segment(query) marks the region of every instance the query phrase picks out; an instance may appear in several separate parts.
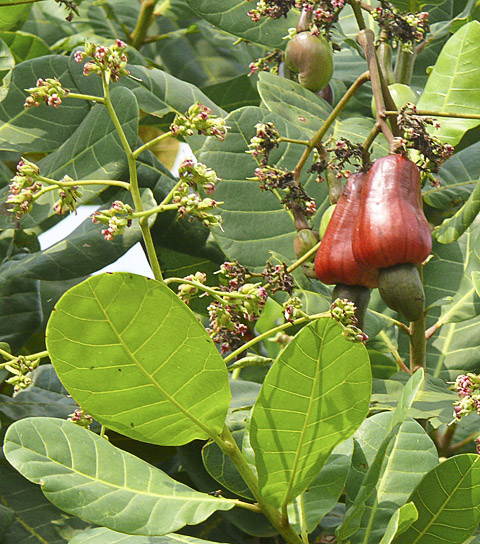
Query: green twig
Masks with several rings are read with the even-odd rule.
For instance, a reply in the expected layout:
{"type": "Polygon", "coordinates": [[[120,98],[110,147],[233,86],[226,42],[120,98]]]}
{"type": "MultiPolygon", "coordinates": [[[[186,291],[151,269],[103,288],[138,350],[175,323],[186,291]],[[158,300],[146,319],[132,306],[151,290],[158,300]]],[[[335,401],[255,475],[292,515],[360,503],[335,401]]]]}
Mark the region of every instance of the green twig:
{"type": "MultiPolygon", "coordinates": [[[[448,117],[452,118],[465,119],[480,120],[480,114],[472,114],[448,112],[440,112],[432,110],[416,110],[414,114],[419,116],[438,117],[448,117]]],[[[385,115],[398,115],[399,112],[394,110],[385,111],[385,115]]]]}
{"type": "MultiPolygon", "coordinates": [[[[130,178],[130,189],[136,212],[142,212],[144,211],[139,188],[136,162],[122,126],[119,120],[111,101],[109,89],[109,83],[104,73],[102,73],[102,80],[106,106],[118,134],[123,147],[127,156],[130,178]]],[[[148,257],[155,279],[163,282],[163,278],[160,266],[156,253],[147,217],[142,217],[140,220],[140,226],[148,257]]]]}
{"type": "Polygon", "coordinates": [[[163,134],[162,134],[151,140],[135,150],[132,155],[135,159],[143,152],[148,149],[149,149],[168,137],[172,137],[172,133],[171,132],[167,132],[163,134]]]}
{"type": "Polygon", "coordinates": [[[297,139],[285,137],[281,137],[277,139],[279,142],[283,142],[302,145],[308,146],[309,145],[309,141],[307,140],[297,139]]]}
{"type": "Polygon", "coordinates": [[[316,314],[306,317],[302,317],[295,320],[291,322],[287,322],[274,328],[267,331],[257,336],[244,344],[239,348],[231,353],[226,357],[224,359],[225,364],[227,364],[234,359],[239,355],[257,343],[274,334],[295,325],[301,324],[321,318],[330,316],[330,312],[321,312],[323,313],[316,314]]]}
{"type": "Polygon", "coordinates": [[[4,364],[7,364],[11,361],[17,358],[17,357],[13,355],[2,349],[0,349],[0,355],[6,359],[8,360],[8,362],[4,364]]]}
{"type": "Polygon", "coordinates": [[[353,11],[359,30],[365,29],[366,27],[362,12],[361,11],[361,5],[356,1],[358,0],[347,0],[350,5],[353,11]]]}
{"type": "Polygon", "coordinates": [[[183,278],[170,277],[164,280],[165,284],[168,285],[172,283],[178,283],[190,285],[207,293],[224,306],[227,306],[232,303],[227,301],[222,297],[227,297],[231,299],[237,298],[240,299],[244,299],[248,296],[240,293],[233,293],[221,291],[218,291],[213,288],[194,280],[190,280],[183,278]]]}
{"type": "Polygon", "coordinates": [[[290,273],[301,265],[317,252],[318,249],[320,245],[321,241],[318,242],[318,243],[309,250],[301,257],[297,260],[291,265],[287,268],[287,272],[290,273]]]}
{"type": "Polygon", "coordinates": [[[289,544],[304,544],[292,527],[284,517],[279,513],[277,509],[264,500],[260,493],[258,485],[258,479],[238,447],[235,440],[226,424],[221,434],[215,441],[225,454],[229,456],[240,474],[254,496],[260,509],[285,540],[289,544]]]}
{"type": "Polygon", "coordinates": [[[102,97],[98,97],[98,96],[75,93],[68,92],[67,98],[74,98],[89,101],[93,101],[98,103],[105,104],[105,99],[102,97]]]}
{"type": "Polygon", "coordinates": [[[155,17],[154,12],[155,6],[158,0],[144,0],[142,4],[135,28],[131,36],[131,45],[139,50],[144,44],[147,32],[155,17]]]}
{"type": "Polygon", "coordinates": [[[386,332],[382,330],[379,335],[385,343],[390,351],[395,360],[396,364],[398,365],[399,369],[408,374],[410,374],[410,371],[407,366],[406,366],[397,349],[386,333],[386,332]]]}
{"type": "Polygon", "coordinates": [[[304,498],[302,493],[296,499],[297,508],[299,513],[301,538],[305,544],[309,544],[306,515],[305,512],[304,498]]]}
{"type": "Polygon", "coordinates": [[[302,170],[312,151],[319,145],[329,129],[346,106],[349,101],[362,85],[368,81],[370,77],[368,71],[359,76],[355,82],[351,86],[330,114],[322,126],[312,138],[303,153],[294,170],[294,178],[297,184],[299,184],[300,177],[302,170]]]}

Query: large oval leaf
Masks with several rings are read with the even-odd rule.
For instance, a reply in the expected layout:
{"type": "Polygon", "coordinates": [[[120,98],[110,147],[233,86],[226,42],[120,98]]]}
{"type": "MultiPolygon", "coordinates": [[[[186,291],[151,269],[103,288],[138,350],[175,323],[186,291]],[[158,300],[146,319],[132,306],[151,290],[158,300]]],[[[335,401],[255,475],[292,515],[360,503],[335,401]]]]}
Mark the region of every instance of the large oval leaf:
{"type": "Polygon", "coordinates": [[[127,535],[102,527],[100,528],[90,529],[82,532],[69,541],[69,544],[212,544],[212,541],[207,541],[184,535],[178,534],[169,534],[157,537],[152,537],[133,535],[127,535]]]}
{"type": "MultiPolygon", "coordinates": [[[[367,501],[366,506],[359,529],[351,538],[352,544],[365,544],[369,542],[378,542],[387,528],[389,521],[395,510],[405,504],[410,494],[416,487],[424,475],[438,464],[438,456],[434,443],[419,424],[409,417],[400,427],[396,435],[389,445],[382,468],[381,474],[374,491],[367,501]]],[[[376,454],[389,430],[393,416],[393,412],[383,412],[368,418],[360,428],[355,437],[362,448],[369,464],[373,463],[376,454]]]]}
{"type": "Polygon", "coordinates": [[[343,338],[341,326],[327,317],[311,323],[302,330],[279,356],[267,375],[253,411],[250,430],[250,439],[254,449],[261,493],[270,502],[276,506],[288,504],[305,489],[320,471],[334,448],[354,433],[368,413],[371,389],[371,373],[368,355],[363,344],[352,343],[343,338]]]}
{"type": "MultiPolygon", "coordinates": [[[[428,80],[427,84],[417,106],[419,110],[426,109],[440,112],[467,113],[480,114],[480,94],[478,90],[480,83],[480,57],[479,53],[480,33],[480,23],[475,20],[459,29],[445,45],[428,80]]],[[[479,120],[441,118],[441,128],[434,133],[444,142],[455,146],[467,130],[480,124],[479,120]]]]}
{"type": "Polygon", "coordinates": [[[451,544],[461,544],[476,531],[480,520],[480,512],[478,508],[480,501],[480,456],[473,454],[462,454],[448,459],[427,474],[410,497],[409,501],[413,502],[418,511],[418,518],[407,531],[394,540],[394,544],[428,544],[439,541],[451,544]]]}
{"type": "Polygon", "coordinates": [[[45,496],[57,507],[88,521],[119,531],[134,534],[153,536],[175,531],[187,524],[199,523],[218,510],[230,510],[234,505],[233,501],[198,492],[172,479],[168,475],[136,457],[115,447],[107,440],[87,430],[68,421],[51,418],[29,418],[18,421],[9,427],[5,439],[4,451],[7,459],[19,472],[29,480],[40,485],[45,496]]]}
{"type": "Polygon", "coordinates": [[[247,12],[255,7],[249,0],[187,0],[188,4],[204,19],[221,29],[252,42],[264,45],[268,47],[285,48],[284,36],[288,34],[288,29],[295,26],[298,16],[298,10],[291,10],[287,17],[274,20],[265,17],[257,23],[253,23],[247,12]]]}
{"type": "Polygon", "coordinates": [[[79,404],[100,422],[122,434],[142,441],[165,445],[181,445],[196,439],[214,437],[223,427],[230,400],[227,370],[215,346],[203,327],[185,304],[163,284],[145,277],[126,273],[97,275],[69,290],[58,302],[47,325],[47,347],[53,364],[62,383],[79,404]]]}

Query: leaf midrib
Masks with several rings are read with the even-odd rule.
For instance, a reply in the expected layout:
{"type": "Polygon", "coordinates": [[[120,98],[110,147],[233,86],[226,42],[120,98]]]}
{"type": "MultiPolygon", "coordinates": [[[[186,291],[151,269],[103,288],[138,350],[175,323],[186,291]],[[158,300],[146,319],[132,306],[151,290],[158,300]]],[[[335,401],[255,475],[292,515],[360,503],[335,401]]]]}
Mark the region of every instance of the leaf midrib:
{"type": "MultiPolygon", "coordinates": [[[[123,348],[129,357],[136,366],[144,375],[149,382],[160,391],[167,401],[173,405],[204,432],[213,440],[217,441],[218,437],[211,429],[207,427],[190,412],[186,409],[162,388],[158,382],[146,371],[128,347],[114,325],[97,296],[90,282],[87,283],[98,305],[105,317],[105,319],[118,339],[123,348]]],[[[120,291],[121,286],[119,288],[120,291]]]]}

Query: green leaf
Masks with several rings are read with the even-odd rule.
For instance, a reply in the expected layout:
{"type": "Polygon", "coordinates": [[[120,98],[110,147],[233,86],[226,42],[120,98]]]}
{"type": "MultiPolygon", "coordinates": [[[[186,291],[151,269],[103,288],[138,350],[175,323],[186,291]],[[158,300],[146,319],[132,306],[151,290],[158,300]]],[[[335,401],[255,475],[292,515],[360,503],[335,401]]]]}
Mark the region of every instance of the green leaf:
{"type": "MultiPolygon", "coordinates": [[[[88,179],[114,180],[121,178],[128,166],[127,158],[118,134],[108,112],[105,107],[96,107],[91,110],[71,137],[54,152],[49,155],[38,163],[42,175],[55,179],[60,179],[67,175],[75,180],[88,179]]],[[[131,91],[121,87],[113,89],[111,93],[112,104],[116,111],[128,142],[132,148],[137,142],[138,113],[138,105],[135,97],[131,91]]],[[[58,191],[50,191],[37,200],[31,213],[21,221],[25,229],[56,214],[52,207],[58,199],[58,191]]],[[[78,205],[89,203],[100,193],[108,189],[109,185],[94,185],[81,187],[81,196],[78,200],[78,205]]]]}
{"type": "Polygon", "coordinates": [[[0,466],[0,502],[11,511],[15,517],[11,526],[0,533],[2,544],[67,544],[68,540],[66,536],[90,527],[87,523],[77,518],[72,518],[51,504],[42,493],[38,486],[31,483],[23,477],[7,463],[3,462],[0,466]]]}
{"type": "MultiPolygon", "coordinates": [[[[227,489],[238,495],[252,500],[253,496],[248,487],[230,459],[222,452],[217,444],[209,441],[202,449],[202,456],[205,468],[211,476],[227,489]]],[[[243,440],[243,430],[232,431],[233,437],[240,448],[243,440]]]]}
{"type": "MultiPolygon", "coordinates": [[[[460,29],[451,37],[444,47],[427,82],[425,89],[417,105],[418,110],[426,109],[440,112],[467,113],[480,114],[480,97],[477,91],[480,84],[480,57],[479,53],[480,41],[480,22],[473,21],[460,29]]],[[[466,131],[480,124],[477,120],[456,119],[440,118],[441,126],[434,134],[444,142],[454,146],[459,142],[466,131]]]]}
{"type": "MultiPolygon", "coordinates": [[[[259,122],[273,122],[282,136],[305,139],[305,132],[292,124],[286,123],[282,117],[257,107],[247,107],[234,111],[227,117],[226,122],[231,128],[225,142],[219,142],[212,138],[207,138],[198,156],[199,160],[215,170],[223,180],[216,188],[215,198],[223,203],[220,207],[224,230],[216,229],[212,232],[220,247],[230,261],[236,259],[249,268],[262,270],[272,251],[278,253],[288,259],[294,260],[293,241],[296,231],[293,219],[280,202],[280,198],[269,192],[261,192],[258,182],[246,180],[253,176],[258,163],[247,153],[249,140],[256,134],[255,125],[259,122]]],[[[270,163],[289,170],[293,170],[303,151],[301,146],[281,143],[278,149],[273,150],[270,155],[270,163]]],[[[302,184],[311,198],[315,198],[320,216],[324,208],[328,207],[327,188],[325,184],[317,184],[314,175],[306,173],[304,168],[301,178],[302,184]]]]}
{"type": "Polygon", "coordinates": [[[11,509],[4,506],[0,504],[0,531],[5,535],[12,524],[15,517],[15,513],[11,509]]]}
{"type": "Polygon", "coordinates": [[[466,201],[477,185],[477,182],[480,177],[480,165],[476,159],[477,152],[480,152],[480,141],[460,151],[451,157],[443,164],[439,171],[440,187],[430,187],[426,186],[422,192],[422,196],[426,203],[433,207],[441,210],[445,210],[450,213],[453,205],[456,206],[466,201]]]}
{"type": "MultiPolygon", "coordinates": [[[[365,509],[359,529],[351,538],[351,544],[364,544],[370,542],[378,542],[386,530],[390,518],[398,508],[405,504],[410,494],[416,487],[424,475],[438,464],[438,454],[434,443],[419,424],[409,417],[400,427],[388,446],[379,479],[372,494],[366,502],[365,509]],[[406,450],[409,454],[405,455],[406,450]]],[[[392,412],[383,412],[375,415],[367,419],[357,432],[355,438],[362,448],[369,464],[373,464],[374,456],[381,447],[384,439],[388,433],[393,416],[392,412]]]]}
{"type": "Polygon", "coordinates": [[[103,527],[87,530],[76,536],[68,544],[207,544],[211,544],[211,541],[207,541],[184,535],[178,534],[169,534],[158,537],[153,537],[126,535],[103,527]]]}
{"type": "Polygon", "coordinates": [[[446,381],[454,381],[459,374],[464,374],[468,372],[478,372],[478,357],[477,353],[480,348],[480,316],[476,318],[464,321],[460,323],[453,323],[442,326],[438,334],[429,343],[427,350],[427,365],[430,373],[434,376],[446,381]]]}
{"type": "Polygon", "coordinates": [[[15,352],[21,348],[40,325],[42,321],[42,310],[40,301],[39,282],[35,280],[23,278],[21,275],[16,276],[6,276],[4,275],[0,277],[0,336],[1,340],[10,344],[11,348],[15,352]]]}
{"type": "Polygon", "coordinates": [[[474,288],[471,278],[471,272],[480,269],[480,252],[478,244],[480,233],[480,225],[474,222],[457,241],[447,245],[434,241],[433,248],[434,257],[427,265],[424,270],[424,284],[427,301],[427,306],[434,301],[447,296],[453,297],[453,302],[442,307],[439,324],[464,321],[476,317],[480,312],[480,300],[474,288]]]}
{"type": "Polygon", "coordinates": [[[170,112],[183,113],[188,110],[189,106],[198,101],[198,102],[211,108],[216,115],[222,115],[224,112],[196,87],[156,68],[147,68],[139,66],[129,66],[128,67],[132,75],[140,81],[128,78],[122,78],[121,83],[132,91],[135,95],[138,101],[140,109],[150,114],[161,117],[170,112]]]}
{"type": "Polygon", "coordinates": [[[426,544],[437,540],[441,540],[450,544],[461,544],[477,530],[480,519],[480,512],[478,508],[480,501],[480,457],[475,454],[461,454],[448,459],[429,472],[409,498],[409,502],[413,502],[418,511],[418,518],[407,531],[394,540],[394,544],[426,544]]]}
{"type": "MultiPolygon", "coordinates": [[[[311,138],[322,126],[332,110],[331,106],[324,100],[320,98],[314,93],[302,87],[297,83],[268,72],[261,72],[259,76],[258,89],[264,105],[273,113],[277,114],[289,123],[296,126],[304,132],[303,139],[311,138]]],[[[332,136],[337,139],[344,137],[354,142],[362,143],[373,128],[373,120],[356,116],[341,120],[338,118],[325,137],[332,136]]],[[[372,158],[377,158],[389,153],[385,139],[381,137],[376,139],[373,145],[372,158]]]]}
{"type": "Polygon", "coordinates": [[[399,10],[404,12],[408,12],[413,13],[411,12],[421,11],[423,7],[441,4],[445,2],[445,0],[392,0],[391,3],[399,10]]]}
{"type": "Polygon", "coordinates": [[[13,398],[6,395],[0,395],[0,411],[1,415],[11,421],[29,417],[56,417],[65,419],[75,410],[75,404],[72,398],[70,398],[58,379],[53,369],[52,365],[41,365],[30,374],[33,383],[25,390],[20,390],[13,398]]]}
{"type": "Polygon", "coordinates": [[[47,324],[47,347],[53,364],[62,383],[79,404],[105,426],[134,439],[162,445],[182,445],[197,438],[202,439],[216,436],[223,428],[230,398],[227,370],[212,340],[189,308],[164,284],[135,274],[115,273],[95,276],[69,290],[59,301],[47,324]]]}
{"type": "Polygon", "coordinates": [[[343,338],[341,327],[328,317],[316,321],[303,328],[279,356],[267,375],[254,408],[251,420],[250,437],[255,454],[260,490],[265,499],[275,506],[286,505],[307,488],[337,445],[353,434],[368,413],[371,385],[371,375],[367,352],[362,344],[352,343],[343,338]]]}
{"type": "Polygon", "coordinates": [[[347,510],[343,523],[336,531],[337,536],[340,540],[350,537],[355,534],[361,526],[361,521],[366,509],[366,504],[374,491],[380,478],[384,460],[391,442],[398,432],[402,424],[406,419],[409,410],[424,383],[424,373],[422,369],[419,369],[411,376],[404,389],[393,416],[386,427],[384,438],[375,454],[374,459],[365,474],[355,498],[347,510]]]}
{"type": "Polygon", "coordinates": [[[311,138],[319,129],[323,124],[333,109],[326,101],[320,98],[314,93],[295,82],[267,72],[261,72],[259,75],[258,86],[258,91],[263,102],[270,112],[280,115],[287,122],[292,124],[305,131],[304,140],[311,138]]]}
{"type": "Polygon", "coordinates": [[[0,101],[4,100],[8,93],[11,81],[13,68],[15,64],[15,61],[11,52],[8,46],[0,36],[0,101]]]}
{"type": "Polygon", "coordinates": [[[410,527],[412,523],[418,519],[418,512],[415,506],[412,502],[408,502],[395,511],[395,512],[390,519],[384,534],[379,544],[390,544],[396,536],[404,532],[410,527]]]}
{"type": "Polygon", "coordinates": [[[244,106],[255,105],[259,104],[260,98],[250,78],[246,75],[242,75],[224,82],[208,86],[202,88],[202,92],[223,109],[229,112],[244,106]]]}
{"type": "Polygon", "coordinates": [[[232,501],[203,494],[175,481],[166,474],[136,457],[117,448],[101,437],[68,421],[49,418],[29,418],[14,423],[7,431],[4,448],[6,458],[21,474],[34,483],[40,484],[45,497],[59,508],[88,521],[122,532],[150,536],[156,536],[175,531],[186,525],[199,523],[218,510],[228,510],[234,506],[232,501]]]}
{"type": "Polygon", "coordinates": [[[443,221],[439,228],[434,230],[433,234],[440,243],[447,244],[454,242],[460,237],[473,222],[480,211],[480,182],[478,182],[465,204],[451,217],[443,221]]]}
{"type": "MultiPolygon", "coordinates": [[[[6,4],[12,4],[6,7],[0,7],[0,30],[17,30],[27,19],[32,8],[32,4],[27,4],[12,0],[7,0],[6,4]]],[[[1,3],[5,4],[5,0],[1,3]]]]}
{"type": "MultiPolygon", "coordinates": [[[[321,521],[325,515],[329,513],[335,506],[344,489],[345,483],[350,467],[353,450],[353,441],[349,439],[341,443],[335,448],[317,477],[311,483],[301,496],[306,524],[307,532],[312,533],[321,521]]],[[[299,506],[296,500],[289,508],[289,520],[293,527],[299,532],[301,531],[299,506]]]]}
{"type": "Polygon", "coordinates": [[[288,28],[295,27],[298,17],[298,10],[291,10],[286,18],[283,17],[277,20],[264,17],[257,23],[253,23],[247,12],[256,6],[247,0],[187,0],[188,5],[201,17],[215,26],[232,34],[254,43],[264,45],[271,48],[284,48],[286,44],[284,38],[288,33],[288,28]]]}
{"type": "MultiPolygon", "coordinates": [[[[452,418],[452,405],[457,399],[457,395],[452,391],[448,390],[444,381],[427,374],[424,388],[419,394],[408,414],[413,418],[422,419],[428,419],[430,423],[434,428],[438,428],[440,425],[449,423],[452,418]]],[[[404,385],[408,380],[408,375],[402,372],[399,372],[389,379],[374,380],[372,397],[371,401],[375,404],[375,408],[380,410],[385,409],[394,409],[402,393],[404,385]]]]}
{"type": "MultiPolygon", "coordinates": [[[[142,238],[138,219],[134,219],[131,227],[125,230],[124,234],[116,237],[111,241],[106,241],[101,233],[101,227],[88,218],[68,236],[44,250],[31,254],[22,255],[22,258],[12,259],[4,263],[0,268],[0,279],[5,282],[18,281],[19,274],[26,279],[39,279],[47,281],[53,281],[80,278],[92,273],[115,261],[142,238]]],[[[142,191],[142,200],[145,210],[156,205],[149,189],[142,191]]],[[[123,193],[122,201],[134,205],[128,193],[123,193]]]]}
{"type": "Polygon", "coordinates": [[[42,56],[50,55],[52,53],[46,42],[39,37],[29,33],[21,31],[11,32],[3,31],[5,32],[0,32],[0,37],[8,46],[15,60],[15,63],[18,64],[24,61],[42,56]]]}
{"type": "MultiPolygon", "coordinates": [[[[0,149],[19,152],[49,152],[55,150],[68,139],[82,121],[90,108],[89,104],[84,100],[68,99],[57,109],[43,105],[37,108],[25,109],[24,104],[27,94],[23,89],[34,87],[38,78],[43,77],[57,77],[64,87],[76,93],[76,87],[69,73],[68,66],[68,59],[64,57],[51,55],[26,61],[18,65],[13,69],[11,85],[8,95],[0,104],[0,149]]],[[[1,8],[10,10],[13,8],[1,8]]]]}

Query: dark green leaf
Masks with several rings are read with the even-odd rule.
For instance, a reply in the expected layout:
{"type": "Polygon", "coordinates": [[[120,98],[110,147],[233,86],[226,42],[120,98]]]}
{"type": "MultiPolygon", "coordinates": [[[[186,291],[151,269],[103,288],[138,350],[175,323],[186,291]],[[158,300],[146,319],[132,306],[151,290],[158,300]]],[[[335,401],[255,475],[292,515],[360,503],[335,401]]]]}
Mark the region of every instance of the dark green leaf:
{"type": "Polygon", "coordinates": [[[9,344],[14,352],[21,348],[40,325],[42,322],[42,311],[40,302],[39,281],[24,278],[20,275],[14,276],[0,275],[0,338],[9,344]]]}
{"type": "Polygon", "coordinates": [[[70,540],[69,544],[208,544],[212,544],[211,541],[202,540],[188,536],[177,534],[169,534],[158,537],[136,536],[116,532],[103,527],[87,530],[70,540]]]}
{"type": "Polygon", "coordinates": [[[480,211],[480,182],[478,182],[467,201],[457,213],[452,217],[445,220],[438,229],[434,230],[434,237],[441,243],[448,244],[457,240],[473,222],[480,211]]]}
{"type": "Polygon", "coordinates": [[[42,39],[35,35],[20,31],[12,32],[4,32],[0,32],[0,37],[8,46],[17,64],[27,60],[51,54],[51,51],[47,44],[42,39]]]}
{"type": "Polygon", "coordinates": [[[246,13],[255,7],[252,3],[247,0],[186,0],[190,7],[204,19],[223,30],[254,43],[260,44],[268,47],[285,48],[284,36],[288,35],[288,28],[295,27],[298,17],[298,10],[291,10],[287,18],[283,17],[277,20],[263,18],[260,22],[254,23],[246,13]]]}
{"type": "Polygon", "coordinates": [[[75,92],[76,88],[68,70],[68,58],[53,55],[25,61],[14,68],[9,92],[7,97],[0,104],[0,149],[21,152],[47,152],[55,150],[68,139],[82,121],[90,108],[86,101],[74,99],[68,99],[57,109],[44,105],[31,109],[25,109],[24,104],[27,94],[23,89],[34,87],[38,78],[57,77],[65,88],[75,92]]]}
{"type": "Polygon", "coordinates": [[[0,534],[2,544],[66,544],[75,533],[87,528],[89,524],[77,518],[72,518],[51,504],[45,497],[37,486],[29,482],[10,466],[6,463],[0,463],[0,501],[13,512],[15,517],[13,524],[0,534]]]}

